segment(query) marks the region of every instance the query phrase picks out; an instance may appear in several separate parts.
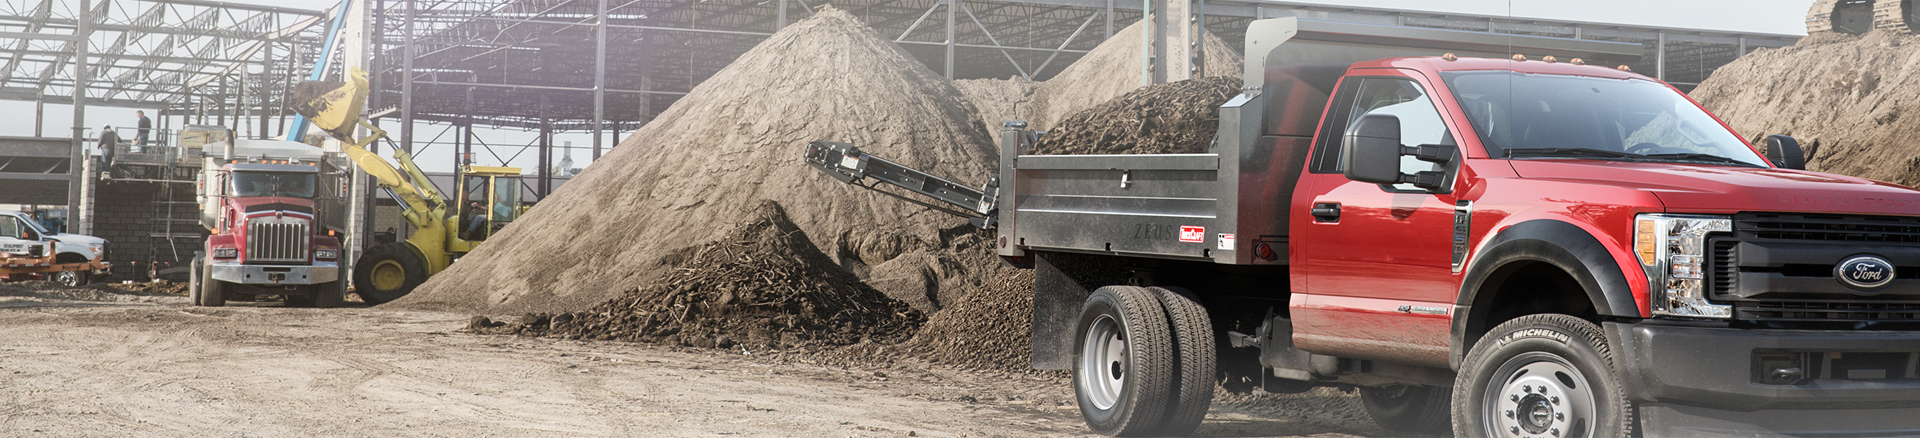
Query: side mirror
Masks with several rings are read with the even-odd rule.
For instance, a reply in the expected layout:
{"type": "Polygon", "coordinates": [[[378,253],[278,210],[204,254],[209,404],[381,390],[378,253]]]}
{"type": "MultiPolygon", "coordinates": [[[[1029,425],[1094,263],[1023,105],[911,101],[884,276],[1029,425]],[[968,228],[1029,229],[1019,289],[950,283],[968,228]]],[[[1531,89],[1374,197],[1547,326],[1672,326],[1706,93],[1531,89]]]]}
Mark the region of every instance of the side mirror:
{"type": "Polygon", "coordinates": [[[1771,135],[1766,138],[1767,149],[1766,156],[1775,166],[1789,169],[1800,170],[1805,170],[1805,159],[1804,152],[1796,140],[1789,136],[1783,135],[1771,135]]]}
{"type": "Polygon", "coordinates": [[[1399,158],[1401,153],[1400,122],[1397,116],[1380,114],[1363,116],[1345,132],[1342,143],[1342,155],[1347,161],[1344,174],[1350,180],[1380,184],[1396,184],[1401,182],[1399,158]]]}

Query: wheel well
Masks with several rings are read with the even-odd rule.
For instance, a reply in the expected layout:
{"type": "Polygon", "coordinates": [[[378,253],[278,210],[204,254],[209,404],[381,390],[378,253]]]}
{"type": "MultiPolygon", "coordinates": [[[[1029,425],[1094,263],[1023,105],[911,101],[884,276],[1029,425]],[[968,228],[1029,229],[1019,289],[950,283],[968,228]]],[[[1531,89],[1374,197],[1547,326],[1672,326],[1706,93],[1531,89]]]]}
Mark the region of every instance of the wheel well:
{"type": "Polygon", "coordinates": [[[1475,295],[1463,339],[1463,349],[1469,349],[1488,331],[1506,321],[1532,314],[1554,313],[1574,316],[1598,324],[1599,315],[1588,295],[1574,276],[1555,265],[1542,261],[1520,261],[1501,267],[1489,276],[1475,295]]]}
{"type": "Polygon", "coordinates": [[[81,263],[89,261],[89,258],[79,253],[66,252],[56,254],[55,259],[55,263],[81,263]]]}

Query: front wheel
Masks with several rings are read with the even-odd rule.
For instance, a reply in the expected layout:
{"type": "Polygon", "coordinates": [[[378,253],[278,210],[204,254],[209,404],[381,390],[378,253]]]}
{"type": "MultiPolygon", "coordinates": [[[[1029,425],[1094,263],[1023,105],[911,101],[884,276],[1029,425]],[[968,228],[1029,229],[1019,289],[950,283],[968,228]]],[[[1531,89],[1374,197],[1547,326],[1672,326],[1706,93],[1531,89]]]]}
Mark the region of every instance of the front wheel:
{"type": "Polygon", "coordinates": [[[423,261],[404,243],[395,242],[378,245],[368,251],[356,262],[353,273],[356,292],[366,302],[371,305],[383,304],[405,296],[426,280],[427,276],[423,261]]]}
{"type": "Polygon", "coordinates": [[[195,270],[194,275],[199,279],[198,286],[194,289],[199,293],[193,298],[193,303],[198,306],[215,307],[225,306],[226,298],[223,288],[223,283],[211,277],[211,263],[203,261],[199,269],[195,270]]]}
{"type": "Polygon", "coordinates": [[[1087,425],[1096,433],[1114,436],[1131,436],[1153,433],[1163,425],[1175,376],[1174,341],[1166,314],[1154,293],[1144,288],[1125,286],[1107,286],[1097,290],[1085,302],[1077,327],[1073,379],[1079,406],[1087,425]]]}
{"type": "Polygon", "coordinates": [[[1415,385],[1392,385],[1379,387],[1363,387],[1359,389],[1362,405],[1372,419],[1386,429],[1403,432],[1424,433],[1440,433],[1448,429],[1450,418],[1450,389],[1415,385]]]}
{"type": "Polygon", "coordinates": [[[1523,316],[1497,326],[1472,347],[1455,382],[1453,418],[1455,436],[1463,437],[1553,436],[1566,438],[1626,436],[1633,418],[1616,373],[1612,353],[1597,325],[1562,313],[1523,316]]]}
{"type": "Polygon", "coordinates": [[[88,274],[85,270],[72,270],[70,271],[63,271],[55,273],[52,277],[52,281],[58,284],[68,287],[77,287],[86,285],[88,274]]]}

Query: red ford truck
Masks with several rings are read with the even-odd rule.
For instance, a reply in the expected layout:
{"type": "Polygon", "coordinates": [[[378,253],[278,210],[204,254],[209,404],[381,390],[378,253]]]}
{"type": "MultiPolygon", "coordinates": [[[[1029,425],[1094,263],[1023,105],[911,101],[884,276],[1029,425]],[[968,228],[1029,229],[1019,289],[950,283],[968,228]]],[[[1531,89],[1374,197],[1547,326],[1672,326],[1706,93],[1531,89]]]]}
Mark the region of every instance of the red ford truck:
{"type": "Polygon", "coordinates": [[[872,179],[972,210],[977,225],[996,228],[999,256],[1035,271],[1032,360],[1036,369],[1071,369],[1081,412],[1092,431],[1110,435],[1182,435],[1203,419],[1215,387],[1285,393],[1326,386],[1357,390],[1368,413],[1387,428],[1480,437],[1754,436],[1920,436],[1920,190],[1863,179],[1805,171],[1799,145],[1785,136],[1768,137],[1763,153],[1675,88],[1617,66],[1638,59],[1638,45],[1502,34],[1282,19],[1257,20],[1248,27],[1244,93],[1219,108],[1220,129],[1208,154],[1025,156],[1032,132],[1008,132],[997,172],[982,189],[964,186],[866,154],[850,143],[813,142],[805,153],[810,164],[849,183],[872,179]]]}

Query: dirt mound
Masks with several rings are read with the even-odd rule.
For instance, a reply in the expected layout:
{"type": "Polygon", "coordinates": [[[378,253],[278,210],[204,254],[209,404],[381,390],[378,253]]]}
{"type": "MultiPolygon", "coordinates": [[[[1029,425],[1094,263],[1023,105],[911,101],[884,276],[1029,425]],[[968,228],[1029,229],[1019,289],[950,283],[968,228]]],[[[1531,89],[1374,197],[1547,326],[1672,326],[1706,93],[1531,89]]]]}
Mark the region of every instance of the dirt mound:
{"type": "Polygon", "coordinates": [[[1744,136],[1760,145],[1766,135],[1783,134],[1795,137],[1806,150],[1810,170],[1848,175],[1912,186],[1920,185],[1920,144],[1910,140],[1920,134],[1920,116],[1914,103],[1920,102],[1920,88],[1904,86],[1920,79],[1920,72],[1910,68],[1920,64],[1920,36],[1878,30],[1861,36],[1819,33],[1792,46],[1774,49],[1759,49],[1720,68],[1689,94],[1744,136]]]}
{"type": "Polygon", "coordinates": [[[911,340],[896,347],[905,354],[935,362],[973,368],[1012,371],[1031,371],[1031,341],[1033,270],[1002,266],[989,275],[990,282],[966,298],[933,315],[911,340]]]}
{"type": "Polygon", "coordinates": [[[1213,77],[1159,84],[1139,89],[1090,109],[1069,116],[1040,138],[1031,154],[1140,154],[1207,153],[1219,125],[1218,107],[1239,93],[1239,78],[1213,77]]]}
{"type": "Polygon", "coordinates": [[[663,343],[710,348],[729,348],[739,344],[753,350],[804,345],[846,345],[868,340],[884,343],[903,341],[925,318],[907,305],[863,284],[824,256],[786,216],[777,203],[766,201],[724,238],[690,250],[674,269],[654,284],[628,291],[624,295],[580,312],[532,315],[513,325],[497,325],[480,316],[469,328],[482,333],[559,336],[571,338],[663,343]]]}
{"type": "Polygon", "coordinates": [[[1006,80],[992,79],[973,79],[953,81],[953,85],[968,98],[977,110],[978,119],[994,137],[995,148],[1000,144],[1000,134],[1004,128],[1003,122],[1014,121],[1030,121],[1038,114],[1036,96],[1040,84],[1017,76],[1006,80]]]}
{"type": "MultiPolygon", "coordinates": [[[[1124,28],[1040,86],[1038,107],[1041,112],[1033,126],[1042,130],[1051,129],[1073,114],[1116,98],[1141,87],[1141,55],[1142,23],[1138,22],[1124,28]]],[[[1204,76],[1242,77],[1242,55],[1212,33],[1205,33],[1205,55],[1204,76]]]]}
{"type": "Polygon", "coordinates": [[[847,13],[824,7],[817,15],[781,30],[708,79],[501,233],[393,306],[497,315],[582,310],[658,280],[673,269],[668,256],[684,248],[721,237],[725,230],[714,225],[734,223],[765,199],[782,201],[792,222],[837,264],[893,296],[921,299],[934,308],[948,296],[932,287],[967,273],[943,268],[952,256],[944,247],[946,230],[967,228],[966,221],[842,183],[800,161],[806,142],[823,139],[849,142],[887,159],[973,185],[985,181],[998,159],[968,100],[947,81],[847,13]],[[918,250],[923,256],[901,258],[918,250]]]}

